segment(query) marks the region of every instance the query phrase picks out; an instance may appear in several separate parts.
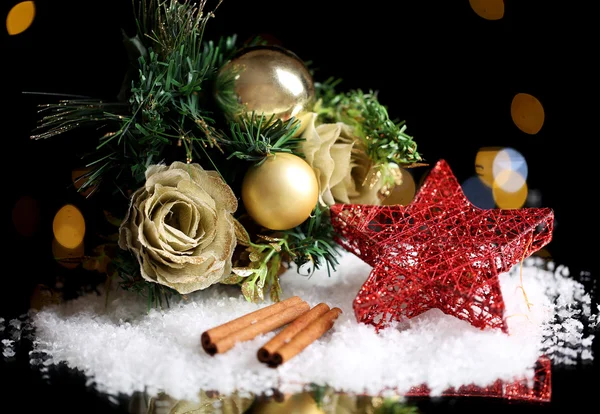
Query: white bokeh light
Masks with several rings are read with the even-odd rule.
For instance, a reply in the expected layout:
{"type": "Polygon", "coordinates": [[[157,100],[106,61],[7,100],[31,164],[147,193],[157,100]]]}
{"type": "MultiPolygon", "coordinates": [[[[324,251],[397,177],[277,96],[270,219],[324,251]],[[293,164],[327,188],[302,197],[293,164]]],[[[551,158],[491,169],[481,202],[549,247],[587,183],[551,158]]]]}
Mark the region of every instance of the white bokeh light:
{"type": "Polygon", "coordinates": [[[521,153],[511,148],[505,148],[498,152],[495,157],[492,165],[492,169],[494,180],[494,184],[507,192],[516,192],[520,190],[526,182],[528,173],[528,168],[526,160],[521,153]]]}

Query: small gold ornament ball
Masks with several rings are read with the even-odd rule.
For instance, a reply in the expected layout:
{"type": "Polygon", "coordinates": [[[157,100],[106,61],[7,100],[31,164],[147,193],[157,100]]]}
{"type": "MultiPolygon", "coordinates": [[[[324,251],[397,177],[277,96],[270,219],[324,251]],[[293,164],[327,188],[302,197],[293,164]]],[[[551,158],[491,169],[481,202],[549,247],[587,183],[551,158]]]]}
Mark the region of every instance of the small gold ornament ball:
{"type": "Polygon", "coordinates": [[[311,75],[303,61],[290,51],[276,46],[256,46],[244,49],[221,69],[218,76],[222,76],[231,70],[235,72],[234,92],[239,104],[244,105],[248,114],[254,113],[258,115],[264,114],[267,118],[273,115],[277,118],[285,121],[292,117],[297,117],[311,108],[315,94],[314,83],[311,75]]]}
{"type": "Polygon", "coordinates": [[[298,394],[287,397],[283,402],[272,401],[259,401],[255,406],[252,412],[256,414],[324,414],[325,412],[316,402],[312,396],[308,393],[301,393],[303,394],[298,394]]]}
{"type": "Polygon", "coordinates": [[[260,225],[272,230],[285,230],[293,228],[304,222],[310,215],[318,202],[319,188],[317,179],[312,168],[301,158],[295,155],[287,153],[275,153],[268,156],[266,160],[258,166],[251,167],[245,175],[242,185],[242,200],[249,215],[260,225]]]}

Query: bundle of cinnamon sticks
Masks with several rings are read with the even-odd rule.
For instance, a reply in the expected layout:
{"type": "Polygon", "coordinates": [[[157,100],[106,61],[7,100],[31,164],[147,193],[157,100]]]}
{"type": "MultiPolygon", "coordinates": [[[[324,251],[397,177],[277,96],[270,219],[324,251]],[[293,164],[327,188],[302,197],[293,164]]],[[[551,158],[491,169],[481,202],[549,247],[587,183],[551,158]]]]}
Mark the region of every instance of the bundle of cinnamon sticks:
{"type": "Polygon", "coordinates": [[[297,296],[285,300],[250,313],[204,332],[201,336],[201,345],[208,354],[213,355],[226,352],[239,342],[251,340],[258,336],[287,325],[284,329],[258,350],[257,355],[258,359],[269,366],[275,368],[297,355],[308,346],[331,329],[335,321],[342,312],[339,308],[330,309],[326,303],[320,303],[311,309],[309,304],[297,296]]]}

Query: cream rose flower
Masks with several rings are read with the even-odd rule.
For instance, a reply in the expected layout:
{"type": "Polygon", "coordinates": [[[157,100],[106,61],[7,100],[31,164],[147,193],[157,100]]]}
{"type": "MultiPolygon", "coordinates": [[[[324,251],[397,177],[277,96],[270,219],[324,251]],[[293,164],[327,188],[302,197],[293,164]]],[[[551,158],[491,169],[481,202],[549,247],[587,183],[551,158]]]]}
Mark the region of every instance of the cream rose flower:
{"type": "Polygon", "coordinates": [[[343,123],[324,124],[316,125],[317,113],[309,113],[300,118],[302,124],[300,137],[304,139],[302,143],[302,149],[305,159],[315,172],[319,182],[321,203],[325,205],[332,205],[336,203],[371,204],[376,205],[382,204],[379,193],[383,183],[379,177],[373,174],[371,161],[357,137],[353,134],[352,127],[343,123]]]}
{"type": "Polygon", "coordinates": [[[183,294],[206,288],[230,275],[232,264],[231,258],[236,244],[233,213],[237,208],[237,200],[231,189],[216,172],[203,170],[199,165],[176,162],[170,165],[153,165],[147,169],[145,186],[139,189],[132,195],[130,207],[119,231],[119,246],[132,252],[137,259],[144,279],[170,287],[183,294]]]}

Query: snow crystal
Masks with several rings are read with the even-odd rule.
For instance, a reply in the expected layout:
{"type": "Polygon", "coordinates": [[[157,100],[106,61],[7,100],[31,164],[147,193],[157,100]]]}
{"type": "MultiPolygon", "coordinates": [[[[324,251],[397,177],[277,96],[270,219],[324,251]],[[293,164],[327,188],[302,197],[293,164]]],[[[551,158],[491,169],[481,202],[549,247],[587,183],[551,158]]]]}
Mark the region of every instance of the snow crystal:
{"type": "Polygon", "coordinates": [[[480,330],[463,321],[434,310],[376,333],[373,327],[357,323],[353,315],[352,300],[372,269],[350,253],[344,253],[337,272],[328,277],[326,272],[318,272],[310,278],[299,275],[292,269],[282,276],[281,283],[286,295],[298,295],[313,306],[321,302],[340,307],[344,311],[332,330],[297,356],[274,370],[258,362],[256,350],[276,333],[270,333],[236,346],[227,353],[210,357],[202,349],[199,343],[201,332],[264,306],[248,303],[234,286],[219,286],[189,296],[163,311],[153,310],[147,313],[145,301],[128,292],[111,293],[109,305],[105,309],[105,297],[95,294],[43,309],[32,317],[36,334],[35,349],[30,358],[38,363],[45,358],[43,365],[63,362],[84,372],[98,389],[110,395],[129,394],[142,390],[151,395],[163,392],[176,399],[195,400],[200,390],[210,390],[228,394],[235,392],[267,393],[275,389],[284,393],[300,392],[309,383],[328,385],[341,392],[383,394],[392,391],[402,394],[414,386],[427,384],[435,397],[448,388],[468,384],[486,386],[498,380],[532,379],[535,362],[545,353],[556,363],[572,363],[578,359],[591,359],[592,335],[586,334],[580,319],[586,312],[592,322],[597,313],[582,285],[569,278],[565,267],[543,267],[538,259],[527,260],[522,267],[518,265],[500,277],[510,335],[494,330],[480,330]]]}
{"type": "Polygon", "coordinates": [[[17,330],[21,329],[21,326],[22,322],[18,319],[12,319],[11,321],[10,319],[9,325],[17,330]]]}

